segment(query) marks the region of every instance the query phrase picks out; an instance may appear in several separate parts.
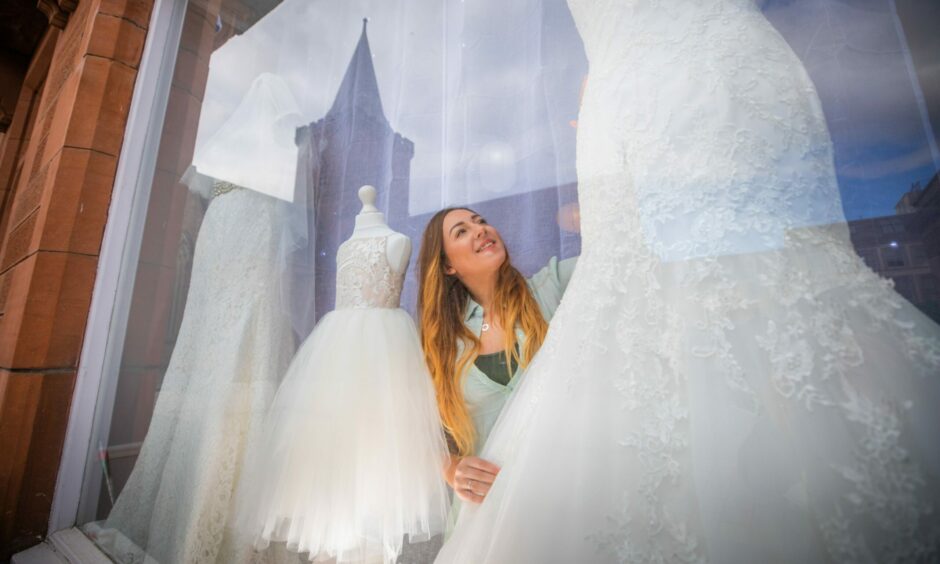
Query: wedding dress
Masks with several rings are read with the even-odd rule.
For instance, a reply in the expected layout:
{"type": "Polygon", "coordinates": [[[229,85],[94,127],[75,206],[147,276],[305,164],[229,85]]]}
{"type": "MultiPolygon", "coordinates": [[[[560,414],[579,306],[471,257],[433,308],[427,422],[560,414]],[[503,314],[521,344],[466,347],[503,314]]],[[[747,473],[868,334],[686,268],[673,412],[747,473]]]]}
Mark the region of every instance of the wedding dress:
{"type": "Polygon", "coordinates": [[[279,382],[296,348],[287,306],[282,301],[282,269],[279,264],[285,215],[281,200],[247,186],[234,185],[229,179],[257,183],[265,192],[287,193],[293,189],[293,179],[286,177],[267,181],[256,172],[261,164],[246,154],[229,155],[228,173],[221,168],[222,156],[233,139],[246,139],[275,127],[291,132],[284,122],[300,120],[291,97],[281,79],[269,74],[258,77],[235,112],[193,162],[213,172],[214,180],[191,169],[184,179],[192,189],[211,198],[197,237],[187,302],[175,346],[162,381],[150,425],[133,470],[105,522],[86,525],[86,530],[111,557],[122,563],[141,562],[169,564],[214,562],[232,549],[234,540],[226,526],[232,510],[232,499],[248,445],[255,440],[279,382]]]}
{"type": "Polygon", "coordinates": [[[387,250],[389,236],[371,236],[347,240],[338,250],[336,308],[323,317],[293,359],[267,417],[259,450],[253,451],[238,493],[237,528],[246,540],[261,550],[285,546],[318,562],[395,562],[407,537],[409,544],[427,540],[443,531],[448,499],[442,471],[447,453],[431,380],[412,317],[398,306],[404,277],[389,264],[387,250]]]}
{"type": "Polygon", "coordinates": [[[577,157],[583,252],[544,344],[501,415],[481,454],[502,468],[483,505],[465,505],[437,561],[469,563],[564,562],[924,562],[940,560],[938,533],[940,454],[934,431],[940,427],[940,329],[864,265],[852,249],[842,214],[829,135],[815,89],[797,57],[750,0],[568,0],[591,65],[578,122],[577,157]]]}

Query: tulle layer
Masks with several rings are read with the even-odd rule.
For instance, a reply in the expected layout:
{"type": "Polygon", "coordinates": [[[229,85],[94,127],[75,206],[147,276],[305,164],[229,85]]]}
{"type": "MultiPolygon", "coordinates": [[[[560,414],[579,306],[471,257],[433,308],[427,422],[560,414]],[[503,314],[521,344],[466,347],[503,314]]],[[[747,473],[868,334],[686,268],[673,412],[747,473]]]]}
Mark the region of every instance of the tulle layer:
{"type": "Polygon", "coordinates": [[[259,549],[273,542],[285,542],[290,550],[308,553],[311,560],[336,558],[338,563],[380,559],[393,560],[401,550],[404,536],[411,542],[425,540],[442,531],[448,497],[441,473],[446,451],[433,391],[412,318],[401,309],[341,309],[326,315],[299,349],[278,391],[265,426],[263,445],[252,456],[238,496],[237,527],[259,549]]]}

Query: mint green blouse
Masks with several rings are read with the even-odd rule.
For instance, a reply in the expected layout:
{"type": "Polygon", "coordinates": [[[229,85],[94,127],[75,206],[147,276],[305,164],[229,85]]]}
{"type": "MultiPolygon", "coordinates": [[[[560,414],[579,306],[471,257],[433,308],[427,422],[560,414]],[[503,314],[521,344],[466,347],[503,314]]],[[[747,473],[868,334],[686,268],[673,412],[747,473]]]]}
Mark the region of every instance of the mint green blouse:
{"type": "MultiPolygon", "coordinates": [[[[462,379],[462,389],[464,398],[475,427],[477,451],[483,446],[508,397],[518,384],[522,369],[518,367],[507,385],[502,385],[489,378],[474,363],[466,369],[462,379]]],[[[552,257],[547,265],[530,278],[527,282],[544,318],[549,321],[556,311],[573,272],[577,257],[559,261],[556,257],[552,257]]],[[[465,325],[479,338],[483,319],[483,308],[470,297],[465,312],[465,325]]],[[[525,336],[517,327],[516,336],[520,350],[524,350],[525,336]]],[[[458,346],[458,357],[462,354],[463,346],[461,342],[458,346]]]]}
{"type": "MultiPolygon", "coordinates": [[[[489,378],[474,363],[465,370],[462,381],[462,389],[465,401],[474,424],[476,435],[476,453],[484,445],[506,401],[522,377],[522,368],[518,367],[507,385],[502,385],[489,378]]],[[[529,279],[527,283],[546,321],[550,321],[558,307],[575,267],[577,257],[559,261],[556,257],[552,257],[547,265],[529,279]]],[[[478,337],[480,336],[483,317],[482,307],[470,297],[465,312],[465,325],[478,337]]],[[[452,500],[445,533],[445,539],[450,536],[461,506],[461,500],[455,495],[452,500]]],[[[525,335],[517,327],[516,335],[520,350],[524,350],[525,335]]],[[[458,342],[458,359],[463,349],[463,344],[458,342]]]]}

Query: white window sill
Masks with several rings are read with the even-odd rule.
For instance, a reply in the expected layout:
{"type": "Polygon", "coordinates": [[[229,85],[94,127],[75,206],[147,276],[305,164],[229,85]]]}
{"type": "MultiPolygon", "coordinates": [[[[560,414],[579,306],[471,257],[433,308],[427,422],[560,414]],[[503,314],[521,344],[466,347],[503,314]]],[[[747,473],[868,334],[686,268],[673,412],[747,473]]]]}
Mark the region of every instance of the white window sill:
{"type": "Polygon", "coordinates": [[[42,543],[14,555],[11,560],[11,564],[113,564],[111,560],[107,557],[80,531],[76,528],[70,528],[53,533],[42,543]]]}

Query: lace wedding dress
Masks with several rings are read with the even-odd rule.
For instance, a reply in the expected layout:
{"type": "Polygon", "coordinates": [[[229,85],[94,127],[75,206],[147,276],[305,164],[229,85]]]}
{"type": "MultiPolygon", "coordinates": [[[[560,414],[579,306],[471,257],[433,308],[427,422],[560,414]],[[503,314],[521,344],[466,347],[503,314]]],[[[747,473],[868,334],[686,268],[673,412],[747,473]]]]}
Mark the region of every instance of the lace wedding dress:
{"type": "Polygon", "coordinates": [[[437,561],[470,563],[563,562],[924,562],[940,560],[938,532],[940,450],[934,433],[940,426],[940,329],[865,266],[853,251],[842,215],[829,136],[816,91],[797,57],[750,0],[568,0],[591,66],[578,123],[577,160],[584,251],[544,344],[504,411],[481,454],[503,468],[483,505],[465,506],[437,561]]]}
{"type": "MultiPolygon", "coordinates": [[[[281,263],[286,207],[276,196],[293,188],[293,179],[279,171],[268,177],[257,171],[261,164],[246,153],[229,154],[228,167],[222,167],[225,149],[254,135],[268,141],[272,127],[284,128],[285,118],[297,115],[295,103],[282,81],[272,75],[259,76],[232,115],[195,159],[200,170],[190,169],[184,177],[190,189],[211,199],[196,240],[190,286],[177,340],[162,381],[150,425],[133,470],[105,522],[88,524],[84,530],[113,558],[122,563],[183,564],[221,562],[236,564],[227,554],[237,547],[227,524],[232,514],[232,500],[248,446],[257,438],[268,407],[296,347],[282,285],[284,272],[281,263]],[[223,176],[246,184],[215,180],[223,176]]],[[[260,156],[270,159],[271,150],[260,156]]]]}
{"type": "Polygon", "coordinates": [[[395,273],[387,258],[387,236],[349,239],[337,251],[336,309],[324,316],[293,358],[266,420],[260,449],[253,452],[238,494],[238,530],[260,550],[277,541],[296,552],[309,553],[310,560],[344,562],[394,562],[402,549],[404,536],[410,542],[426,540],[443,531],[448,493],[442,475],[446,449],[433,390],[412,317],[398,306],[405,273],[395,273]]]}
{"type": "MultiPolygon", "coordinates": [[[[294,348],[294,337],[280,300],[280,290],[275,263],[279,218],[275,199],[252,190],[236,188],[216,196],[210,203],[197,238],[189,294],[177,342],[162,382],[150,427],[133,470],[101,530],[89,530],[108,553],[121,563],[154,562],[164,564],[214,562],[223,542],[232,497],[247,443],[258,431],[294,348]]],[[[217,193],[232,186],[217,183],[217,193]]]]}

